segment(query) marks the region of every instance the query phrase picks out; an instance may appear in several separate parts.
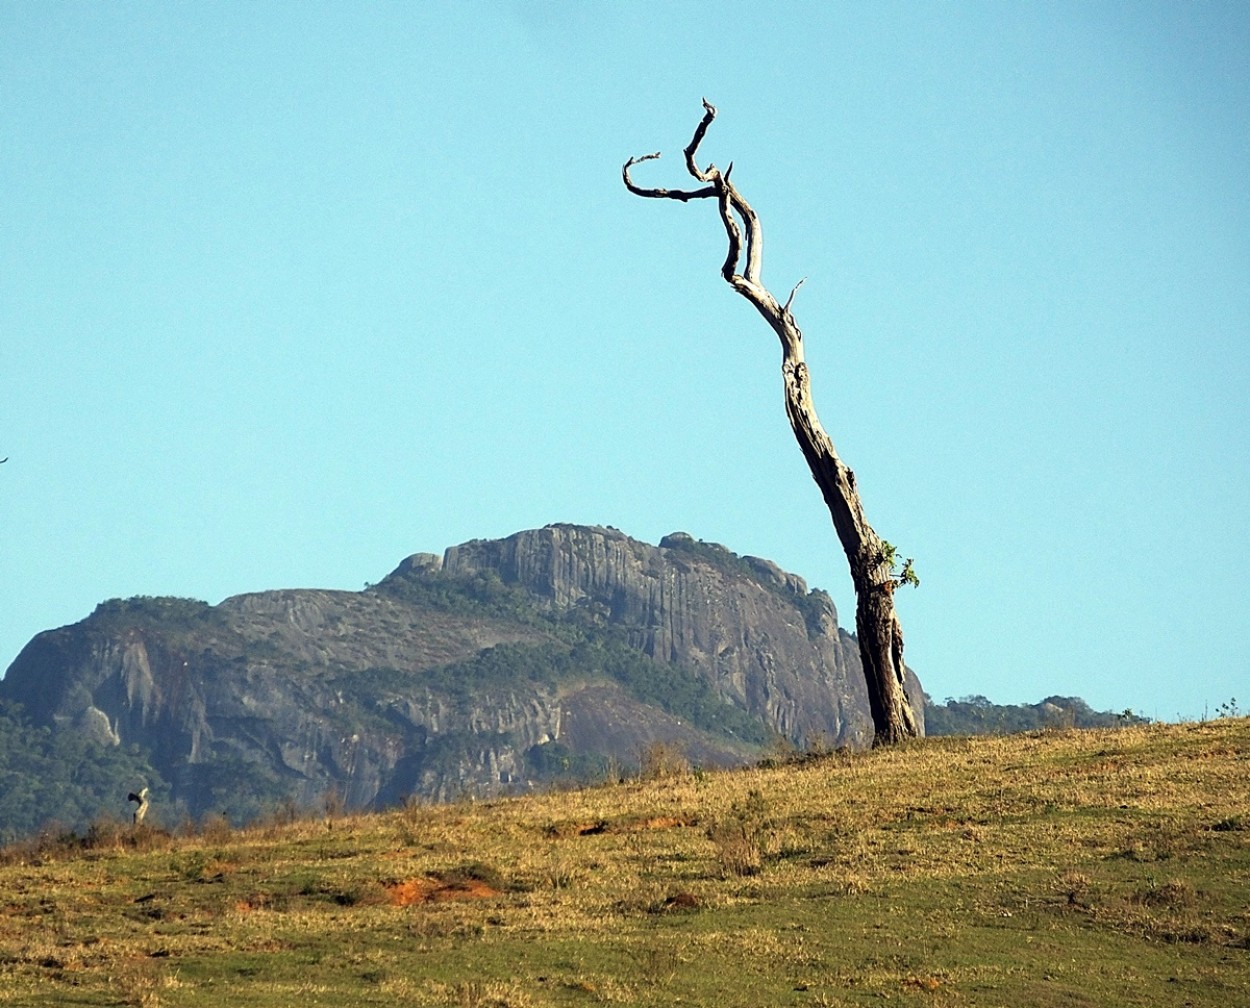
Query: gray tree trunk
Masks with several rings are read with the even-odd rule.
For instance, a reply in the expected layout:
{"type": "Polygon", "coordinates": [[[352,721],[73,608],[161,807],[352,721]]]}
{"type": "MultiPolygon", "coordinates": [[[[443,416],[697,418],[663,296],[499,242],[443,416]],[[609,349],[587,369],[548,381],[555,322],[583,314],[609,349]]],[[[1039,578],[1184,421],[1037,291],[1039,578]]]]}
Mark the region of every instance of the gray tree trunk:
{"type": "Polygon", "coordinates": [[[803,338],[790,309],[801,280],[782,306],[761,282],[762,232],[758,216],[731,181],[732,163],[723,173],[713,165],[700,170],[694,158],[717,109],[704,99],[705,113],[684,153],[688,172],[705,186],[695,190],[648,189],[635,185],[629,172],[633,165],[660,157],[659,152],[629,159],[622,168],[623,180],[629,191],[640,197],[687,200],[716,198],[728,240],[728,253],[721,272],[725,280],[758,310],[780,339],[786,413],[798,443],[829,510],[836,531],[847,558],[857,599],[856,627],[874,726],[874,745],[891,745],[923,734],[922,724],[906,694],[902,631],[895,611],[893,593],[902,582],[917,583],[908,560],[900,576],[895,573],[895,549],[879,537],[867,522],[852,470],[843,463],[818,417],[812,401],[809,371],[804,358],[803,338]],[[745,265],[739,271],[745,243],[745,265]]]}

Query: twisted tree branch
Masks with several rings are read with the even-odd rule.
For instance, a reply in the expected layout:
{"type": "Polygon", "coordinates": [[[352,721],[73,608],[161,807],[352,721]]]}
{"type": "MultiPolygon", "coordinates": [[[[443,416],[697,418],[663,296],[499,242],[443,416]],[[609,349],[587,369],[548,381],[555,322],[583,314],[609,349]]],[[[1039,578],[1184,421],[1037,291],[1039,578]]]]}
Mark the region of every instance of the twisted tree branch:
{"type": "Polygon", "coordinates": [[[650,154],[630,158],[623,166],[622,173],[624,184],[630,192],[636,195],[649,198],[666,198],[686,202],[692,199],[707,198],[717,195],[714,187],[708,186],[702,189],[693,191],[671,190],[660,188],[643,188],[636,185],[630,175],[630,169],[633,165],[646,161],[661,158],[661,152],[656,152],[650,154]]]}
{"type": "Polygon", "coordinates": [[[709,126],[717,114],[716,108],[703,97],[702,102],[705,112],[696,129],[690,144],[685,148],[684,153],[687,169],[693,177],[700,181],[708,182],[713,180],[713,174],[716,170],[712,164],[706,171],[700,171],[695,160],[697,150],[704,137],[709,126]]]}

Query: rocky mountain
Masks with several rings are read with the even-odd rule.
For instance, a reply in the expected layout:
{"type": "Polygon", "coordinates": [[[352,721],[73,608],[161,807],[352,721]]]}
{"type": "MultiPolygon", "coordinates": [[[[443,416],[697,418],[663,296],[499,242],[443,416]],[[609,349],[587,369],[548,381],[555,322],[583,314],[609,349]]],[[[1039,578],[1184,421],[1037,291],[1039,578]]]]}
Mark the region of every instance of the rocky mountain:
{"type": "MultiPolygon", "coordinates": [[[[683,751],[691,763],[729,765],[753,758],[781,738],[793,744],[864,745],[872,735],[855,638],[839,628],[831,598],[771,563],[676,533],[652,547],[611,528],[554,525],[496,540],[478,540],[406,559],[382,581],[361,591],[281,590],[234,596],[215,606],[193,600],[149,597],[103,602],[86,620],[34,637],[0,681],[0,701],[19,702],[32,722],[115,746],[136,747],[154,770],[154,805],[198,817],[215,810],[241,821],[284,801],[306,806],[326,799],[350,808],[377,808],[409,798],[492,794],[625,769],[655,742],[683,751]]],[[[920,684],[912,681],[909,693],[922,703],[920,684]]]]}

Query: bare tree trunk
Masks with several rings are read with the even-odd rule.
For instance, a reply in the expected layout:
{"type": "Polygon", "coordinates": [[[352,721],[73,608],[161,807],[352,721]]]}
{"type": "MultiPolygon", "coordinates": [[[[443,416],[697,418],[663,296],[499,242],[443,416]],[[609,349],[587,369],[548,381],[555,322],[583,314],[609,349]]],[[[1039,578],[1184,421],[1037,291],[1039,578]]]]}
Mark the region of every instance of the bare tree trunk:
{"type": "Polygon", "coordinates": [[[758,310],[780,339],[786,412],[798,443],[828,507],[836,531],[848,560],[857,598],[856,627],[874,726],[874,745],[889,745],[923,734],[922,726],[906,694],[902,631],[894,609],[893,592],[902,583],[918,583],[908,560],[900,575],[895,573],[895,549],[879,537],[866,520],[852,470],[843,463],[818,418],[812,401],[809,371],[804,359],[803,338],[789,307],[803,281],[798,282],[782,306],[761,282],[762,231],[758,216],[731,181],[732,163],[723,173],[713,165],[700,170],[694,158],[717,109],[704,99],[705,112],[684,154],[688,172],[705,186],[695,190],[646,189],[635,185],[629,173],[633,165],[660,157],[659,152],[630,159],[623,165],[623,181],[630,192],[642,197],[680,200],[716,198],[728,240],[728,253],[721,270],[725,280],[758,310]],[[745,265],[739,273],[745,232],[745,265]]]}

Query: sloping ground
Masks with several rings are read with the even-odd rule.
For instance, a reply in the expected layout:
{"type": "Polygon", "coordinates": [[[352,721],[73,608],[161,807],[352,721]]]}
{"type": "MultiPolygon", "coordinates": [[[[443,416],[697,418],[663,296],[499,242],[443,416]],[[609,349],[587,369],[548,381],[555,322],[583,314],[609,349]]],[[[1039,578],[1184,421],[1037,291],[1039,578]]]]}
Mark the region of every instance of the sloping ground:
{"type": "Polygon", "coordinates": [[[970,739],[932,739],[903,748],[720,773],[678,772],[663,778],[527,798],[407,809],[383,815],[314,821],[173,839],[149,833],[96,836],[88,849],[12,849],[0,870],[0,1005],[464,1005],[533,1008],[588,1005],[805,1006],[853,1005],[1216,1006],[1250,1003],[1250,721],[970,739]]]}

